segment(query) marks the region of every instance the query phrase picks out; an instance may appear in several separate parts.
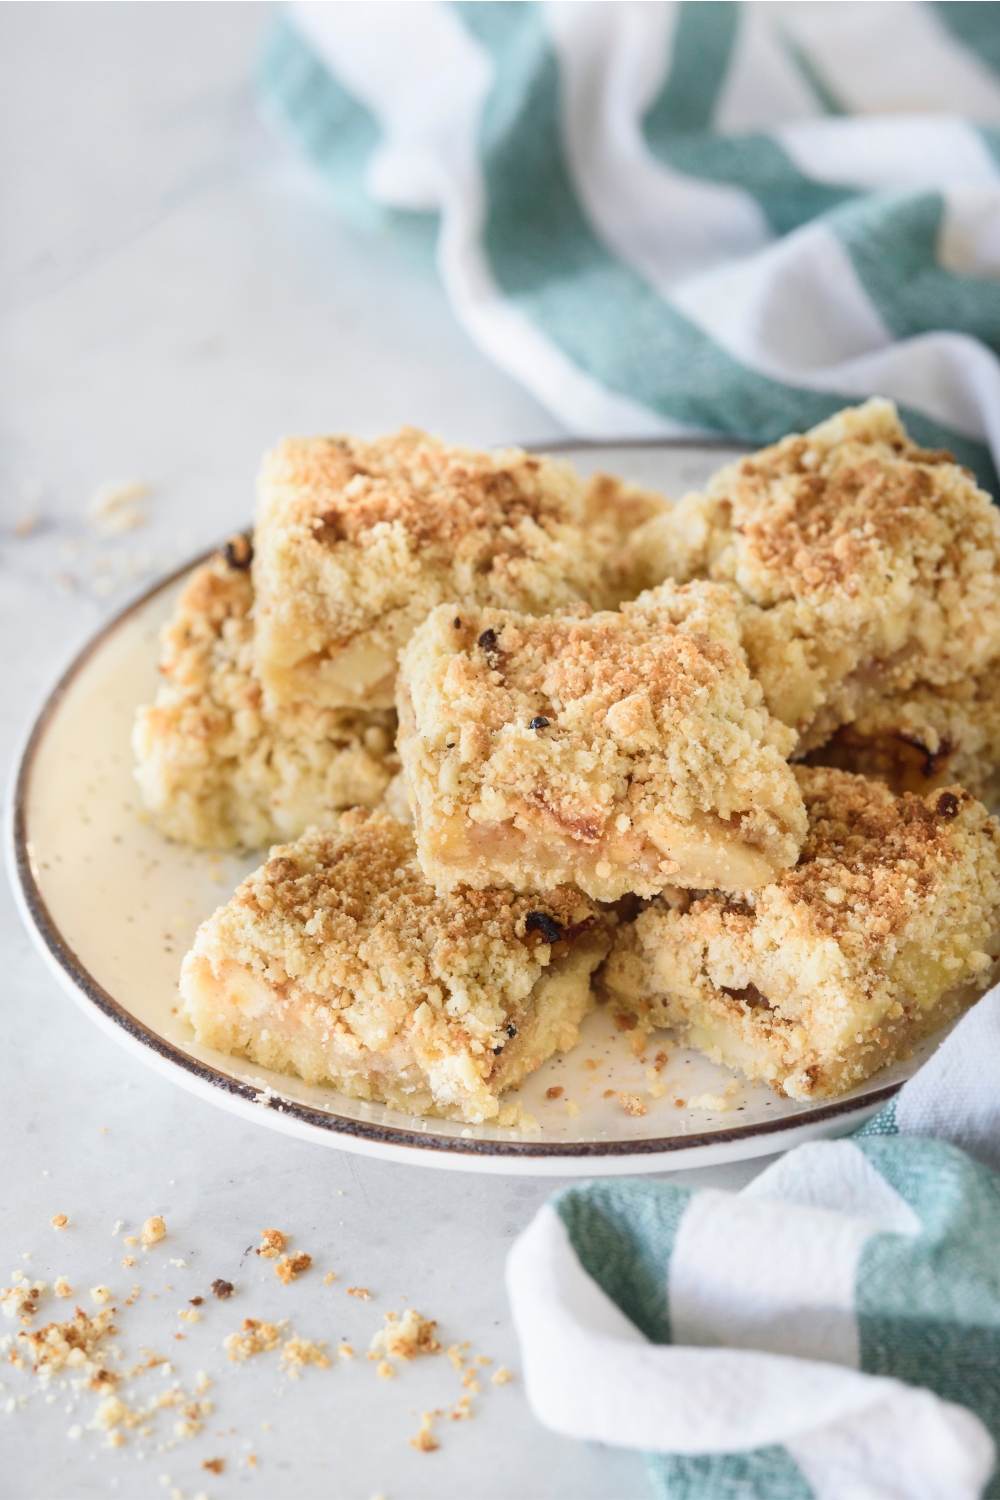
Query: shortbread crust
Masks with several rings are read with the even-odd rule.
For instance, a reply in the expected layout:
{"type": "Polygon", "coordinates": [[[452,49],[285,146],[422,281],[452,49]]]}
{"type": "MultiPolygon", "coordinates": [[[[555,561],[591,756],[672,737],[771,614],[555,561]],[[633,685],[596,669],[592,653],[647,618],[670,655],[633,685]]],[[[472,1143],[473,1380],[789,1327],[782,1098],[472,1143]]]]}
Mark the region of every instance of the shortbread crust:
{"type": "Polygon", "coordinates": [[[552,1053],[575,1045],[579,1023],[592,1005],[590,976],[609,949],[608,919],[578,891],[558,890],[533,898],[495,890],[436,897],[417,866],[411,831],[384,813],[357,809],[342,815],[338,830],[311,830],[297,842],[273,849],[269,858],[200,929],[180,976],[184,1010],[200,1042],[313,1083],[328,1083],[357,1098],[383,1101],[414,1115],[436,1114],[476,1123],[498,1116],[500,1092],[517,1086],[552,1053]]]}
{"type": "Polygon", "coordinates": [[[1000,655],[1000,514],[970,474],[945,453],[924,451],[910,441],[891,402],[874,399],[720,470],[702,494],[691,494],[645,525],[632,540],[646,582],[704,576],[733,583],[747,603],[743,636],[752,672],[761,681],[770,711],[800,732],[799,755],[813,749],[887,693],[905,691],[920,682],[943,687],[982,671],[1000,655]]]}
{"type": "Polygon", "coordinates": [[[834,769],[799,767],[797,772],[811,824],[798,866],[772,885],[737,902],[719,892],[665,894],[617,932],[615,946],[599,977],[609,998],[650,1025],[676,1028],[684,1042],[796,1099],[835,1095],[859,1083],[967,1008],[997,977],[1000,955],[1000,826],[961,787],[897,798],[884,786],[834,769]]]}
{"type": "Polygon", "coordinates": [[[700,581],[682,588],[668,583],[613,612],[542,618],[451,604],[436,609],[403,651],[398,686],[399,740],[421,866],[438,890],[500,886],[541,891],[572,882],[598,900],[613,900],[630,891],[649,896],[671,884],[747,889],[766,884],[794,863],[806,828],[801,796],[786,760],[795,735],[768,715],[740,648],[736,605],[728,588],[700,581]]]}
{"type": "Polygon", "coordinates": [[[205,848],[258,847],[300,834],[310,823],[329,824],[342,807],[377,804],[399,765],[394,753],[395,715],[391,710],[321,709],[304,703],[280,710],[267,710],[253,664],[253,586],[248,569],[249,547],[241,537],[191,575],[161,636],[161,684],[154,704],[138,710],[133,739],[141,794],[159,829],[169,837],[205,848]]]}
{"type": "Polygon", "coordinates": [[[597,607],[610,607],[638,592],[622,550],[628,534],[662,508],[664,500],[604,475],[585,482],[569,464],[515,450],[492,454],[450,447],[415,429],[369,442],[350,436],[287,440],[265,459],[260,482],[254,577],[257,590],[257,668],[270,703],[287,704],[303,700],[334,707],[392,707],[397,653],[434,605],[453,599],[540,614],[553,612],[582,599],[597,607]]]}

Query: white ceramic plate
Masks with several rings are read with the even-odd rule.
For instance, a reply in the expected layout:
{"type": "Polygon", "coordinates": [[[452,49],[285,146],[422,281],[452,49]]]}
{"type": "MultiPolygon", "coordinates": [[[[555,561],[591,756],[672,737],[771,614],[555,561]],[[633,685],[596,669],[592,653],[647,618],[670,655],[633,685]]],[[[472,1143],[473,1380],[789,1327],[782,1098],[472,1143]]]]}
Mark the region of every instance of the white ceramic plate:
{"type": "MultiPolygon", "coordinates": [[[[416,1118],[265,1070],[198,1045],[177,1010],[176,974],[197,927],[259,860],[210,855],[167,842],[143,819],[132,773],[130,735],[135,709],[155,693],[158,633],[192,564],[152,589],[110,623],[70,665],[33,725],[10,791],[8,852],[15,893],[33,941],[63,987],[97,1024],[142,1060],[201,1097],[262,1124],[339,1148],[426,1165],[516,1174],[602,1175],[657,1171],[769,1154],[803,1141],[846,1133],[872,1114],[933,1049],[938,1038],[926,1043],[912,1058],[831,1105],[801,1105],[742,1081],[688,1049],[671,1048],[661,1073],[648,1075],[662,1046],[652,1037],[641,1061],[605,1010],[590,1016],[575,1051],[550,1061],[525,1083],[517,1098],[542,1127],[537,1133],[416,1118]],[[645,1116],[630,1117],[607,1091],[637,1091],[648,1103],[645,1116]],[[724,1098],[726,1110],[713,1112],[675,1103],[708,1094],[724,1098]],[[667,1085],[663,1098],[648,1095],[654,1079],[667,1085]],[[550,1100],[546,1090],[559,1085],[564,1093],[550,1100]]],[[[650,444],[562,450],[585,470],[602,467],[677,495],[703,481],[731,452],[721,448],[650,444]]]]}

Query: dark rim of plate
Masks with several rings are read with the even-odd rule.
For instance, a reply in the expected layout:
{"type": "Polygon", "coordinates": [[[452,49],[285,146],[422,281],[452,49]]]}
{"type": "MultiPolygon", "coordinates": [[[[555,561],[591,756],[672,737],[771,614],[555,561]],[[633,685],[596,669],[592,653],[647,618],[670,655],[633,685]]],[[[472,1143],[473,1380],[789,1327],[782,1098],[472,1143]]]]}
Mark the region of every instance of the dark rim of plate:
{"type": "MultiPolygon", "coordinates": [[[[31,864],[27,809],[35,760],[47,730],[76,678],[114,633],[153,600],[214,554],[214,547],[187,562],[143,592],[101,628],[71,662],[49,694],[30,731],[18,768],[13,788],[11,834],[16,875],[27,913],[47,952],[80,994],[129,1036],[190,1075],[229,1094],[272,1109],[303,1124],[381,1144],[470,1156],[565,1159],[662,1155],[776,1135],[798,1126],[815,1125],[882,1105],[901,1088],[898,1082],[789,1116],[698,1134],[626,1140],[551,1143],[459,1137],[358,1120],[319,1110],[264,1090],[198,1060],[142,1023],[104,989],[65,940],[49,910],[31,864]]],[[[524,446],[539,453],[634,448],[740,448],[726,439],[689,440],[624,440],[595,443],[570,440],[524,446]]]]}

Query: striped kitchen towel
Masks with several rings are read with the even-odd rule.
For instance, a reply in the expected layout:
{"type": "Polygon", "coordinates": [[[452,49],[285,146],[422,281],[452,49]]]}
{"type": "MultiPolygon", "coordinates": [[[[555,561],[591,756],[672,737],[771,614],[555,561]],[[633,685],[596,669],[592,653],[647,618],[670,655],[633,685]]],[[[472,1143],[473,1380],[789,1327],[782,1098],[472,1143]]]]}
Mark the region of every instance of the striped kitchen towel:
{"type": "Polygon", "coordinates": [[[1000,1088],[1000,986],[980,1002],[887,1108],[853,1137],[799,1146],[769,1166],[740,1193],[680,1187],[664,1181],[606,1180],[565,1189],[544,1207],[510,1252],[507,1278],[529,1399],[541,1422],[566,1435],[639,1448],[647,1453],[654,1493],[662,1500],[949,1500],[1000,1495],[994,1472],[994,1438],[1000,1436],[1000,1175],[1000,1088]]]}
{"type": "Polygon", "coordinates": [[[812,425],[856,398],[878,393],[894,398],[918,441],[951,448],[995,490],[1000,447],[1000,5],[985,3],[453,3],[293,4],[282,11],[264,49],[258,76],[262,101],[322,170],[344,212],[372,232],[436,245],[437,263],[455,312],[476,343],[577,435],[607,439],[713,433],[764,443],[812,425]]]}

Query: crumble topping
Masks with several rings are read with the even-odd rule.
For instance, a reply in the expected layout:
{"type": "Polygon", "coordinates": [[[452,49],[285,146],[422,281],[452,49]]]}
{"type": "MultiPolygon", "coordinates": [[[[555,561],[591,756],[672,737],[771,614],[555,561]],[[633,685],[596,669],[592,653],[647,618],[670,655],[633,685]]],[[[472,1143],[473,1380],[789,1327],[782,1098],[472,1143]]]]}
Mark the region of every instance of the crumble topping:
{"type": "Polygon", "coordinates": [[[258,593],[257,668],[269,696],[275,703],[300,700],[310,690],[329,705],[391,706],[396,653],[431,608],[448,599],[546,614],[582,599],[606,608],[635,590],[621,550],[628,531],[660,509],[662,500],[604,475],[587,483],[567,464],[513,450],[495,455],[454,448],[409,427],[372,443],[349,437],[287,440],[265,460],[261,477],[253,574],[258,593]]]}

